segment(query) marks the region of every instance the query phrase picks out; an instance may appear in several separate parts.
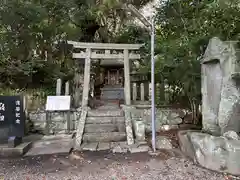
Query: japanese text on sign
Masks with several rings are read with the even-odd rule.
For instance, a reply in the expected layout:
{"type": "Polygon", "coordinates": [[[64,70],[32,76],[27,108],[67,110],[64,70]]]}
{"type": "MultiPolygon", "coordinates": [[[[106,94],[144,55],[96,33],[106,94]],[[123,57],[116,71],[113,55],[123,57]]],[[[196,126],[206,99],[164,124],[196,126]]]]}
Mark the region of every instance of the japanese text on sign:
{"type": "MultiPolygon", "coordinates": [[[[5,104],[1,102],[0,103],[0,111],[4,111],[3,112],[5,111],[5,104]]],[[[5,118],[4,115],[3,116],[1,112],[0,113],[0,122],[3,122],[5,118]]]]}
{"type": "Polygon", "coordinates": [[[20,105],[20,101],[18,100],[19,101],[15,101],[16,109],[15,107],[15,112],[16,122],[15,120],[16,124],[20,124],[20,109],[21,111],[20,105]]]}
{"type": "Polygon", "coordinates": [[[47,97],[46,110],[49,111],[65,111],[70,110],[70,103],[71,97],[69,96],[49,96],[47,97]]]}
{"type": "Polygon", "coordinates": [[[0,103],[0,111],[5,111],[5,104],[1,102],[0,103]]]}

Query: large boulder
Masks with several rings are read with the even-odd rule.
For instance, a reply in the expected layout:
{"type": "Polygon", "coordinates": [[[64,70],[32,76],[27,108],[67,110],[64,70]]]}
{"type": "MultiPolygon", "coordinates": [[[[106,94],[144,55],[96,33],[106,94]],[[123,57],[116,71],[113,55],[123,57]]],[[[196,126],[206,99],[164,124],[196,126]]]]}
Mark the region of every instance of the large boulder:
{"type": "Polygon", "coordinates": [[[206,168],[220,172],[227,173],[235,175],[240,175],[240,163],[239,159],[240,155],[240,140],[235,140],[231,139],[231,140],[227,138],[222,136],[218,137],[210,135],[205,133],[195,132],[190,131],[188,132],[184,131],[186,133],[182,134],[186,139],[182,138],[178,139],[182,142],[180,142],[181,146],[189,147],[183,151],[185,151],[184,154],[189,154],[188,156],[192,158],[195,162],[199,163],[202,166],[206,168]],[[184,141],[180,140],[182,139],[186,140],[184,141]]]}

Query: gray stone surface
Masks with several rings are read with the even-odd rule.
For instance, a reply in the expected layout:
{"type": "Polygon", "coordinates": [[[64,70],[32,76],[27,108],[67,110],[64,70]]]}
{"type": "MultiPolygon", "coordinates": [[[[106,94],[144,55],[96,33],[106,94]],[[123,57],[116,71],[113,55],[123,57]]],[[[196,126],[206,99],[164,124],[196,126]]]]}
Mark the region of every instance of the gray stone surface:
{"type": "MultiPolygon", "coordinates": [[[[67,130],[67,113],[65,112],[55,112],[50,114],[50,133],[57,133],[67,130]]],[[[35,112],[29,112],[28,115],[29,120],[33,123],[34,128],[33,130],[44,132],[46,128],[46,112],[44,111],[37,111],[35,112]]],[[[75,130],[81,113],[81,111],[76,110],[72,110],[70,114],[70,128],[71,130],[75,130]]]]}
{"type": "Polygon", "coordinates": [[[80,119],[78,123],[77,132],[76,131],[75,145],[76,147],[80,147],[82,142],[83,135],[85,123],[87,115],[87,111],[89,111],[85,108],[83,109],[82,110],[82,111],[80,119]]]}
{"type": "Polygon", "coordinates": [[[183,130],[179,131],[177,135],[178,135],[179,146],[184,155],[189,158],[193,160],[194,162],[195,160],[195,152],[192,144],[188,136],[188,133],[194,132],[198,132],[200,131],[192,130],[183,130]]]}
{"type": "MultiPolygon", "coordinates": [[[[107,142],[106,144],[113,141],[116,142],[121,141],[125,141],[126,139],[126,131],[124,118],[123,113],[118,104],[111,102],[105,101],[107,102],[103,102],[103,106],[97,107],[97,109],[88,111],[88,115],[84,129],[83,142],[83,143],[96,142],[102,143],[107,142]],[[111,104],[114,108],[112,109],[108,109],[108,108],[111,104]]],[[[101,148],[105,149],[104,147],[101,148]]]]}
{"type": "Polygon", "coordinates": [[[124,91],[125,103],[126,105],[130,105],[131,103],[131,88],[130,84],[131,86],[130,81],[130,66],[129,55],[129,51],[128,49],[124,49],[124,91]]]}
{"type": "Polygon", "coordinates": [[[127,137],[127,141],[128,145],[130,145],[134,144],[133,129],[132,122],[131,113],[131,109],[134,107],[128,106],[122,106],[123,112],[124,110],[125,120],[126,131],[127,137]]]}
{"type": "Polygon", "coordinates": [[[162,131],[166,131],[179,129],[179,125],[163,125],[158,128],[162,131]]]}
{"type": "Polygon", "coordinates": [[[90,48],[87,48],[86,51],[87,57],[86,55],[84,66],[85,66],[84,69],[84,82],[83,86],[82,103],[82,107],[85,108],[88,106],[89,93],[90,89],[91,79],[91,57],[90,59],[91,53],[92,53],[90,48]]]}
{"type": "MultiPolygon", "coordinates": [[[[162,108],[158,108],[156,112],[156,129],[158,132],[161,131],[163,125],[177,125],[182,123],[182,119],[185,114],[186,113],[182,110],[178,109],[162,108]]],[[[145,125],[146,132],[151,132],[151,109],[144,107],[140,109],[141,108],[136,108],[133,106],[131,107],[125,108],[125,115],[126,117],[126,112],[130,112],[131,119],[141,119],[144,121],[145,125]]]]}
{"type": "Polygon", "coordinates": [[[149,146],[145,144],[146,145],[142,145],[134,144],[135,145],[131,145],[129,148],[130,153],[135,153],[148,152],[150,150],[149,146]]]}
{"type": "Polygon", "coordinates": [[[111,149],[110,148],[110,143],[99,142],[97,150],[99,151],[103,151],[111,149]]]}
{"type": "Polygon", "coordinates": [[[188,135],[193,145],[195,152],[195,157],[197,162],[201,165],[207,168],[221,172],[229,173],[232,174],[236,175],[240,175],[240,164],[239,160],[240,154],[240,141],[232,140],[227,140],[226,138],[222,137],[215,137],[207,134],[201,133],[189,133],[188,135]]]}
{"type": "Polygon", "coordinates": [[[62,80],[61,79],[57,79],[56,90],[56,96],[60,96],[61,94],[62,84],[62,80]]]}
{"type": "Polygon", "coordinates": [[[103,99],[112,100],[120,99],[118,100],[124,100],[124,88],[117,88],[111,87],[113,88],[102,88],[101,90],[102,94],[101,98],[103,99]]]}
{"type": "Polygon", "coordinates": [[[230,140],[240,140],[240,138],[238,134],[236,132],[232,131],[228,131],[224,133],[223,136],[224,137],[228,138],[230,140]]]}
{"type": "Polygon", "coordinates": [[[39,155],[54,154],[69,153],[73,147],[73,140],[71,135],[64,136],[62,135],[58,135],[54,136],[45,136],[40,139],[33,142],[32,147],[26,154],[25,156],[34,156],[39,155]]]}
{"type": "Polygon", "coordinates": [[[80,146],[82,146],[82,150],[85,151],[96,151],[98,147],[98,142],[93,142],[91,143],[84,143],[80,146]]]}
{"type": "Polygon", "coordinates": [[[128,151],[129,145],[128,147],[127,142],[112,142],[110,146],[113,153],[127,153],[128,151]]]}
{"type": "Polygon", "coordinates": [[[156,149],[172,149],[173,147],[171,141],[168,137],[164,136],[157,136],[156,139],[156,149]]]}
{"type": "Polygon", "coordinates": [[[132,86],[132,100],[135,101],[137,100],[137,83],[133,83],[132,86]]]}
{"type": "Polygon", "coordinates": [[[0,127],[0,133],[1,135],[0,140],[0,144],[5,143],[6,143],[8,139],[9,127],[0,127]]]}
{"type": "Polygon", "coordinates": [[[202,60],[202,93],[203,97],[202,99],[203,129],[208,132],[214,134],[219,135],[231,130],[236,132],[240,132],[240,120],[239,122],[240,114],[240,103],[240,96],[239,83],[238,83],[240,68],[238,60],[236,42],[223,42],[217,38],[212,38],[210,41],[202,60]]]}
{"type": "Polygon", "coordinates": [[[138,121],[140,120],[133,120],[133,125],[134,129],[135,137],[137,141],[145,141],[145,124],[142,120],[138,121]]]}
{"type": "Polygon", "coordinates": [[[4,144],[0,145],[0,157],[18,157],[23,155],[27,152],[29,151],[29,150],[32,146],[32,142],[25,142],[13,148],[9,148],[7,144],[4,144]]]}
{"type": "Polygon", "coordinates": [[[189,131],[185,131],[182,135],[181,146],[186,148],[184,154],[186,154],[202,166],[206,168],[220,172],[228,173],[231,174],[236,175],[240,175],[240,164],[239,160],[240,154],[240,141],[238,140],[230,140],[225,137],[219,136],[221,137],[212,136],[208,134],[204,133],[189,131]],[[182,140],[186,138],[184,141],[182,140]]]}
{"type": "Polygon", "coordinates": [[[105,132],[103,133],[84,133],[83,137],[83,141],[86,142],[110,142],[114,141],[116,142],[121,141],[125,141],[126,139],[126,133],[124,132],[105,132]]]}
{"type": "MultiPolygon", "coordinates": [[[[157,131],[159,131],[161,126],[164,125],[175,125],[180,124],[182,123],[181,112],[178,112],[182,110],[172,109],[167,109],[161,108],[163,109],[157,109],[156,112],[156,125],[157,131]]],[[[147,131],[151,131],[151,109],[147,110],[144,110],[144,114],[143,119],[144,119],[146,123],[146,127],[147,131]]]]}
{"type": "Polygon", "coordinates": [[[114,116],[123,116],[123,112],[119,109],[120,110],[92,110],[88,111],[88,117],[102,117],[109,116],[107,117],[111,116],[109,117],[114,116]]]}
{"type": "Polygon", "coordinates": [[[84,132],[87,133],[107,132],[114,132],[118,131],[118,126],[113,124],[86,124],[85,127],[84,132]]]}
{"type": "Polygon", "coordinates": [[[101,124],[114,123],[112,124],[119,123],[125,123],[125,121],[124,117],[87,117],[86,122],[86,124],[101,124]]]}

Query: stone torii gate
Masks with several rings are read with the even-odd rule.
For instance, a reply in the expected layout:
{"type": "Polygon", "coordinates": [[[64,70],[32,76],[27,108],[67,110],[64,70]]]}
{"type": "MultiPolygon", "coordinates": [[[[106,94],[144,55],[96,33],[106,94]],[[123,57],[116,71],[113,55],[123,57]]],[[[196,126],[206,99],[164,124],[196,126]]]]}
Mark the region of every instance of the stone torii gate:
{"type": "Polygon", "coordinates": [[[73,58],[78,59],[85,59],[84,78],[84,83],[82,97],[82,106],[83,108],[88,106],[88,98],[90,87],[90,75],[91,61],[94,60],[98,59],[103,60],[111,60],[122,61],[123,59],[124,69],[124,88],[125,104],[127,105],[131,105],[131,98],[130,77],[130,60],[133,60],[140,59],[140,54],[133,52],[139,50],[142,45],[143,44],[123,44],[101,43],[87,43],[71,41],[68,41],[68,44],[72,44],[75,49],[79,49],[83,50],[79,53],[73,53],[73,58]],[[104,51],[104,53],[100,52],[98,51],[104,51]],[[116,51],[115,53],[113,52],[116,51]]]}
{"type": "Polygon", "coordinates": [[[68,44],[72,44],[75,49],[79,49],[83,50],[79,53],[73,53],[73,58],[78,59],[85,59],[84,76],[84,81],[82,97],[82,110],[80,118],[78,124],[76,135],[75,148],[79,148],[81,144],[84,130],[85,123],[87,115],[87,111],[90,86],[90,80],[91,60],[108,60],[123,61],[124,67],[124,87],[125,105],[131,105],[131,98],[130,75],[130,60],[140,59],[140,54],[133,52],[139,50],[142,45],[140,44],[122,44],[100,43],[84,43],[80,42],[68,41],[68,44]]]}

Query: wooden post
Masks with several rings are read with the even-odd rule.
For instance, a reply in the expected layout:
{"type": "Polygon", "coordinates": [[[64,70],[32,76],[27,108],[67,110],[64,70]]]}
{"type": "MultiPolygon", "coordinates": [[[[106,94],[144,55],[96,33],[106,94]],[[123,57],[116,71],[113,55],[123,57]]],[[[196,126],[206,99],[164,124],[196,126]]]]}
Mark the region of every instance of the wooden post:
{"type": "Polygon", "coordinates": [[[144,83],[142,83],[141,82],[140,87],[141,101],[144,101],[145,99],[145,90],[144,83]]]}
{"type": "Polygon", "coordinates": [[[124,49],[124,73],[125,81],[124,85],[125,101],[126,105],[131,105],[131,95],[130,80],[130,68],[129,57],[129,53],[128,49],[124,49]]]}
{"type": "Polygon", "coordinates": [[[87,48],[86,51],[87,56],[85,60],[84,76],[84,83],[83,90],[82,103],[82,107],[87,107],[88,105],[89,90],[90,88],[90,75],[91,59],[91,49],[89,48],[87,48]]]}
{"type": "Polygon", "coordinates": [[[133,90],[132,94],[133,98],[132,96],[133,101],[136,101],[137,99],[137,84],[135,83],[133,83],[133,90]]]}

